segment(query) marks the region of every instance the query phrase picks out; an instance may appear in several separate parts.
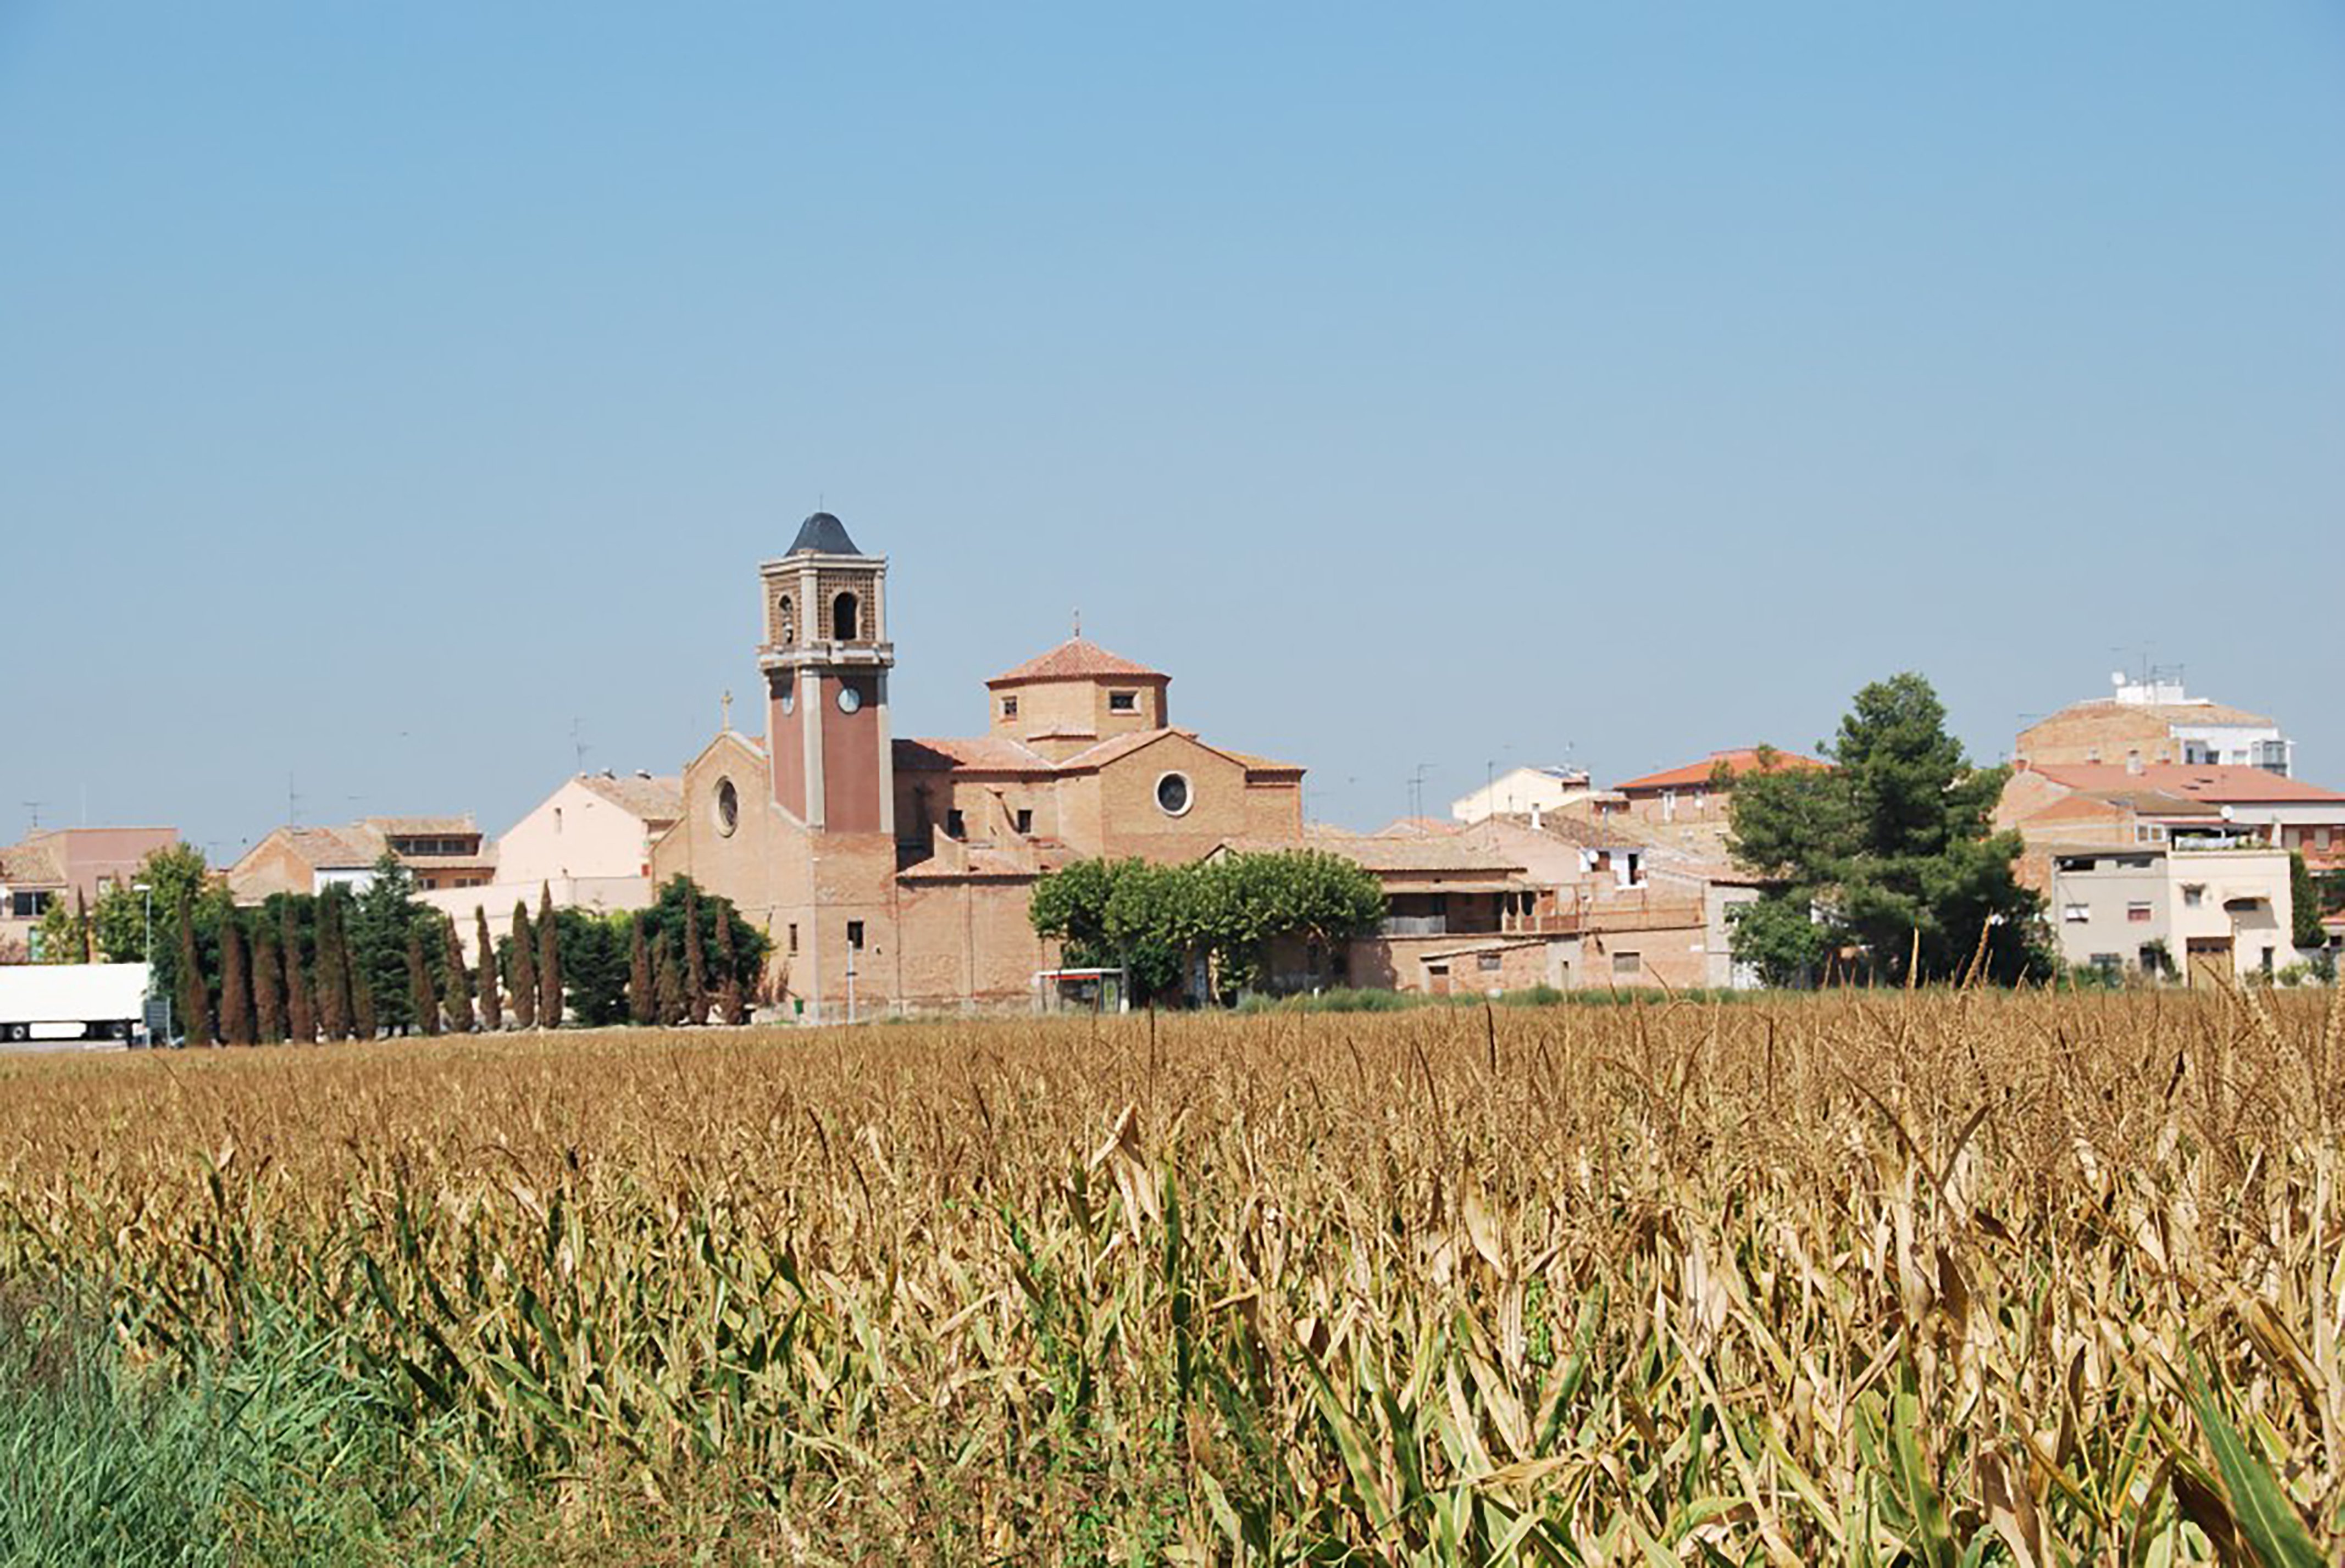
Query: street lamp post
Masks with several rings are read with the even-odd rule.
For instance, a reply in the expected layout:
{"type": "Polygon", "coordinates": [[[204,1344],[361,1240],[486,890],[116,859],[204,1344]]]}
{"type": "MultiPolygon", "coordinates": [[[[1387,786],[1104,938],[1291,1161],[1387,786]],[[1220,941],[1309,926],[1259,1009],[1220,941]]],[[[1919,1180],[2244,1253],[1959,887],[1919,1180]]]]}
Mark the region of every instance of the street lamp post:
{"type": "MultiPolygon", "coordinates": [[[[156,968],[153,954],[152,909],[152,885],[144,881],[133,884],[133,890],[142,895],[145,929],[142,952],[147,969],[147,997],[152,1000],[157,994],[155,979],[156,968]]],[[[169,996],[162,994],[164,1043],[168,1041],[172,1026],[169,996]]],[[[157,1043],[151,1038],[151,1027],[149,1045],[157,1043]]]]}

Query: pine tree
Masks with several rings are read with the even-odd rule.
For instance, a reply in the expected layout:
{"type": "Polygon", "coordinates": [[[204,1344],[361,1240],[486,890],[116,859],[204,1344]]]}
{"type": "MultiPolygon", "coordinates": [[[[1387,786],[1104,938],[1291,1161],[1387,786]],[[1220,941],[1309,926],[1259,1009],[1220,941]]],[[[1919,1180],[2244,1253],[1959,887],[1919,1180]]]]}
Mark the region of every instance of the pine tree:
{"type": "Polygon", "coordinates": [[[407,934],[406,962],[410,1005],[418,1028],[425,1035],[435,1036],[440,1032],[440,1009],[424,956],[421,928],[411,924],[407,934]]]}
{"type": "Polygon", "coordinates": [[[298,1044],[314,1044],[317,1038],[318,1020],[292,900],[288,897],[281,909],[281,946],[286,985],[288,1037],[298,1044]]]}
{"type": "Polygon", "coordinates": [[[667,936],[663,931],[655,939],[653,949],[656,1022],[663,1027],[672,1027],[681,1019],[684,1007],[683,984],[667,936]]]}
{"type": "Polygon", "coordinates": [[[472,1002],[471,978],[465,966],[460,937],[452,917],[443,913],[441,918],[442,940],[442,996],[449,1030],[459,1033],[472,1032],[476,1027],[472,1002]]]}
{"type": "Polygon", "coordinates": [[[701,942],[697,895],[691,895],[685,900],[685,1022],[695,1026],[706,1024],[708,1006],[706,977],[701,942]]]}
{"type": "Polygon", "coordinates": [[[648,1027],[656,1021],[656,999],[655,996],[652,971],[645,932],[645,921],[639,917],[631,920],[630,967],[627,990],[630,1019],[637,1026],[648,1027]]]}
{"type": "Polygon", "coordinates": [[[501,1031],[502,1024],[495,949],[492,942],[483,907],[476,904],[476,938],[479,959],[477,973],[481,1028],[490,1032],[501,1031]]]}
{"type": "Polygon", "coordinates": [[[537,934],[539,950],[537,966],[539,991],[538,1014],[543,1027],[560,1028],[563,1014],[563,997],[559,955],[558,930],[550,897],[550,886],[543,883],[537,934]]]}
{"type": "Polygon", "coordinates": [[[745,999],[737,971],[737,956],[732,935],[732,922],[729,910],[720,905],[716,917],[716,935],[719,962],[723,972],[718,1007],[721,1021],[727,1026],[737,1026],[745,1022],[745,999]]]}
{"type": "Polygon", "coordinates": [[[284,1041],[286,1030],[284,984],[278,934],[263,912],[257,916],[250,945],[259,1043],[273,1044],[284,1041]]]}
{"type": "Polygon", "coordinates": [[[350,1037],[354,1018],[349,963],[343,950],[339,898],[320,897],[316,911],[315,976],[320,1030],[324,1040],[334,1043],[350,1037]]]}
{"type": "Polygon", "coordinates": [[[208,1046],[214,1042],[209,993],[200,966],[193,921],[191,900],[183,896],[178,910],[178,962],[181,1035],[187,1044],[208,1046]]]}
{"type": "Polygon", "coordinates": [[[249,955],[239,922],[232,909],[223,912],[219,930],[222,973],[222,990],[220,1007],[221,1038],[226,1045],[250,1046],[258,1041],[249,955]]]}
{"type": "Polygon", "coordinates": [[[538,991],[535,938],[524,900],[516,900],[508,944],[507,988],[513,1001],[517,1027],[523,1029],[536,1028],[538,991]]]}

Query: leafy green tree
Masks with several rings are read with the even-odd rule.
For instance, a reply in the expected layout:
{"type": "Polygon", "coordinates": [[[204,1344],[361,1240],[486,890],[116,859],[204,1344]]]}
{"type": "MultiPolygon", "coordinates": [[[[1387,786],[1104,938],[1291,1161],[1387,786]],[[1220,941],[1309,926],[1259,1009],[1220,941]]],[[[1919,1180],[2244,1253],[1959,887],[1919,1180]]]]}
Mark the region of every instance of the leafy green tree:
{"type": "Polygon", "coordinates": [[[626,940],[621,931],[634,924],[623,914],[604,917],[572,906],[554,911],[553,926],[570,1013],[583,1027],[604,1027],[625,1021],[628,1017],[626,940]]]}
{"type": "Polygon", "coordinates": [[[646,922],[639,918],[629,918],[630,951],[627,998],[630,1021],[640,1027],[649,1027],[656,1021],[656,1003],[645,931],[646,922]]]}
{"type": "Polygon", "coordinates": [[[270,900],[278,904],[280,958],[284,972],[286,998],[286,1037],[291,1041],[304,1045],[315,1043],[318,1034],[318,1015],[300,924],[297,917],[298,906],[315,902],[287,897],[270,900]]]}
{"type": "Polygon", "coordinates": [[[215,1042],[209,989],[198,957],[193,914],[195,899],[182,896],[177,907],[178,955],[176,979],[179,1014],[178,1021],[183,1039],[190,1045],[209,1046],[215,1042]]]}
{"type": "Polygon", "coordinates": [[[654,984],[655,1021],[660,1027],[674,1027],[681,1020],[684,1006],[683,985],[668,935],[663,931],[655,938],[652,948],[655,980],[654,984]]]}
{"type": "Polygon", "coordinates": [[[2290,863],[2293,946],[2299,949],[2319,949],[2326,945],[2327,938],[2321,917],[2321,902],[2318,887],[2307,863],[2299,851],[2290,850],[2290,863]]]}
{"type": "Polygon", "coordinates": [[[338,885],[330,887],[316,899],[315,983],[320,1034],[327,1042],[351,1038],[356,1010],[350,963],[347,948],[345,917],[350,900],[347,888],[338,885]]]}
{"type": "Polygon", "coordinates": [[[1908,672],[1863,688],[1825,753],[1836,764],[1829,772],[1761,767],[1738,775],[1731,798],[1732,847],[1739,860],[1775,879],[1760,899],[1735,911],[1732,939],[1737,958],[1756,965],[1771,984],[1812,976],[1844,955],[1855,976],[1875,983],[1956,979],[1978,962],[1988,977],[2006,983],[2050,972],[2039,933],[2040,900],[2016,883],[2012,868],[2022,846],[2016,833],[1994,834],[1989,820],[2009,770],[1973,767],[1944,727],[1944,710],[1926,679],[1908,672]]]}
{"type": "Polygon", "coordinates": [[[511,926],[503,948],[506,987],[513,1002],[517,1027],[526,1030],[536,1027],[538,991],[536,955],[537,943],[524,900],[516,900],[511,926]]]}
{"type": "Polygon", "coordinates": [[[257,1044],[258,1029],[251,982],[249,956],[243,935],[241,918],[232,909],[220,923],[219,935],[222,961],[220,1033],[224,1044],[248,1046],[257,1044]]]}
{"type": "Polygon", "coordinates": [[[492,942],[483,907],[476,904],[476,949],[478,963],[476,977],[479,999],[480,1027],[489,1032],[499,1032],[502,1027],[502,1008],[499,992],[496,951],[492,942]]]}
{"type": "Polygon", "coordinates": [[[37,962],[53,965],[76,965],[89,963],[89,921],[80,906],[80,895],[76,889],[75,905],[68,905],[62,897],[52,897],[34,929],[32,947],[37,962]]]}
{"type": "Polygon", "coordinates": [[[406,1000],[411,1027],[429,1036],[437,1036],[441,1030],[438,1000],[424,953],[422,932],[419,926],[411,922],[408,926],[404,959],[408,993],[406,1000]]]}
{"type": "Polygon", "coordinates": [[[541,902],[537,926],[538,1016],[542,1027],[559,1028],[564,1020],[564,987],[561,966],[557,926],[550,896],[550,885],[542,883],[541,902]]]}
{"type": "MultiPolygon", "coordinates": [[[[409,961],[411,940],[420,943],[426,926],[436,926],[436,916],[416,897],[413,873],[387,850],[371,867],[371,880],[357,893],[350,913],[350,956],[357,986],[371,994],[379,1027],[400,1034],[420,1027],[437,1029],[436,996],[429,1006],[420,1005],[409,961]]],[[[437,931],[431,931],[433,946],[437,946],[437,931]]]]}
{"type": "Polygon", "coordinates": [[[683,945],[685,965],[684,1022],[695,1026],[704,1025],[706,1020],[708,1003],[706,960],[700,927],[698,891],[694,887],[685,902],[685,932],[683,945]]]}
{"type": "MultiPolygon", "coordinates": [[[[663,885],[652,905],[635,916],[644,926],[647,953],[664,935],[678,962],[680,986],[686,982],[687,904],[695,912],[693,935],[700,946],[704,976],[714,977],[720,985],[728,972],[739,981],[746,994],[753,993],[771,949],[770,940],[740,915],[730,900],[706,892],[680,874],[663,885]],[[733,946],[730,960],[726,957],[717,932],[725,930],[733,946]]],[[[655,993],[656,989],[655,953],[652,956],[655,993]]],[[[677,1017],[685,1010],[680,1003],[677,1017]]]]}
{"type": "Polygon", "coordinates": [[[146,962],[147,917],[149,895],[137,892],[133,884],[145,884],[151,889],[151,903],[165,951],[156,961],[167,966],[169,961],[169,920],[182,896],[199,900],[211,885],[211,872],[200,849],[191,844],[178,843],[153,851],[143,858],[129,882],[118,884],[101,895],[93,910],[96,946],[107,962],[146,962]]]}
{"type": "Polygon", "coordinates": [[[286,1037],[286,1013],[284,982],[278,924],[265,908],[254,913],[250,943],[257,1034],[259,1044],[281,1043],[286,1037]]]}
{"type": "Polygon", "coordinates": [[[443,914],[438,918],[442,937],[440,958],[441,997],[449,1030],[467,1034],[477,1027],[473,1008],[472,979],[465,965],[460,937],[453,917],[443,914]]]}

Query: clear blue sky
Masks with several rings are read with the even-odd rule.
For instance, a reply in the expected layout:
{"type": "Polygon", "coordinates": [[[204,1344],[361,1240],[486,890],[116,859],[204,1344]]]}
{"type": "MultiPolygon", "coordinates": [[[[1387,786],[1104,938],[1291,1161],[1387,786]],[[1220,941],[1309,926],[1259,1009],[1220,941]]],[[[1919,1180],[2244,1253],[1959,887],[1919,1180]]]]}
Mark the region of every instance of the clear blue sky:
{"type": "Polygon", "coordinates": [[[500,831],[574,765],[675,769],[755,680],[755,568],[822,498],[891,569],[898,733],[980,730],[983,678],[1061,638],[1075,605],[1097,641],[1171,672],[1175,721],[1313,768],[1313,814],[1368,826],[1399,813],[1417,764],[1436,803],[1511,763],[1573,758],[1609,780],[1756,740],[1802,747],[1828,733],[1860,683],[1909,667],[1934,679],[1974,756],[1999,758],[2022,718],[2101,692],[2118,663],[2184,663],[2195,690],[2281,716],[2307,775],[2345,786],[2338,594],[2345,510],[2345,8],[2327,4],[778,6],[0,5],[0,503],[9,652],[0,699],[0,839],[41,818],[174,823],[223,860],[285,817],[289,772],[306,820],[468,808],[500,831]]]}

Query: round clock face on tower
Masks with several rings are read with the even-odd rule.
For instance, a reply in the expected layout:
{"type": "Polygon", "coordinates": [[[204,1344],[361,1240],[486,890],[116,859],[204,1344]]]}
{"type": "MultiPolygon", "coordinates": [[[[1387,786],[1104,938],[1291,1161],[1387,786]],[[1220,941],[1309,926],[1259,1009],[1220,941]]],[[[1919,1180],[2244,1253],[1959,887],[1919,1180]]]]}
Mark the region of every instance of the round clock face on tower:
{"type": "Polygon", "coordinates": [[[850,685],[840,685],[837,699],[838,707],[844,713],[851,714],[858,711],[862,703],[861,694],[858,689],[850,685]]]}

